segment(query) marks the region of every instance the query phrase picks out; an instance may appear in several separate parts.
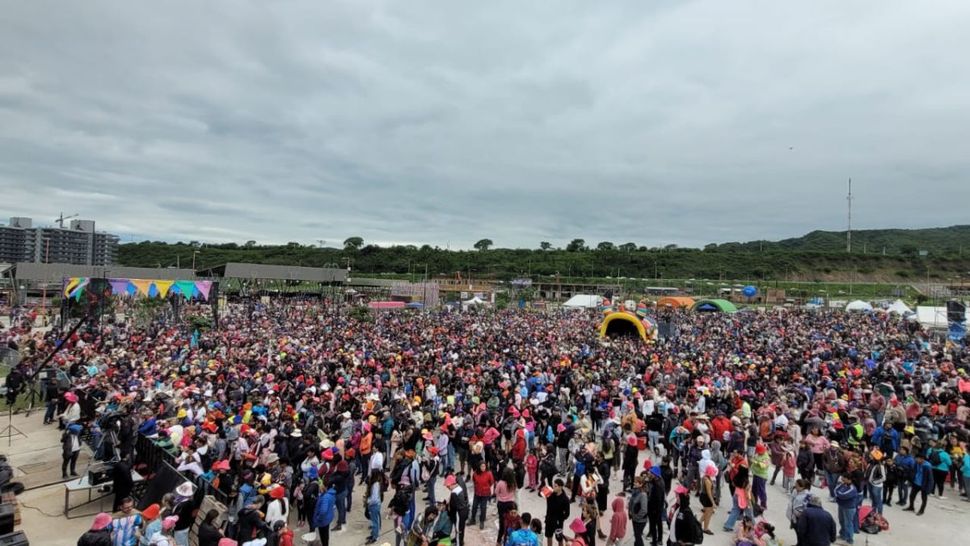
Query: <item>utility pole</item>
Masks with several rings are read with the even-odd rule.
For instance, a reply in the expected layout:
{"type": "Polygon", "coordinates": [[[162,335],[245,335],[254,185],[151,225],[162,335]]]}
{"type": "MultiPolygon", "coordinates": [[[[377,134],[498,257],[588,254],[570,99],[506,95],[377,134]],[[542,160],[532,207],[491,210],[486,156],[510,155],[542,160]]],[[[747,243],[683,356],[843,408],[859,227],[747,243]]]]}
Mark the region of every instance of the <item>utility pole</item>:
{"type": "Polygon", "coordinates": [[[847,198],[848,208],[847,236],[846,242],[847,246],[847,253],[851,253],[851,244],[852,222],[852,195],[851,191],[852,187],[851,178],[849,178],[848,183],[848,194],[847,198]]]}

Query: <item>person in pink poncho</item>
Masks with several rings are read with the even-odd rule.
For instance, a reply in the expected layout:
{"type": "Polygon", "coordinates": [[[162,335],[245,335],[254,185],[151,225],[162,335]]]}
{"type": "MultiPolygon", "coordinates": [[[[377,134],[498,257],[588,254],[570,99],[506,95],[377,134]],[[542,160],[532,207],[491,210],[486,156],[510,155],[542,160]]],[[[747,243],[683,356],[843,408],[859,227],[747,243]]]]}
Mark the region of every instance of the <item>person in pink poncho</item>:
{"type": "Polygon", "coordinates": [[[610,522],[610,532],[607,541],[607,546],[613,546],[620,543],[624,539],[628,523],[628,518],[624,496],[622,492],[612,501],[612,516],[610,522]]]}

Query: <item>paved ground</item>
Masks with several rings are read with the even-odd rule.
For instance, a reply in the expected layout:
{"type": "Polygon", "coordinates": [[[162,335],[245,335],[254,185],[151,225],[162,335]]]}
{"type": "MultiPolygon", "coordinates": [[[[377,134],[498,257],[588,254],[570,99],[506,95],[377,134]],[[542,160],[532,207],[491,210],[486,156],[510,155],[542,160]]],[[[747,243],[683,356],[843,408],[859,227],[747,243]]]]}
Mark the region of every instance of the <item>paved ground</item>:
{"type": "MultiPolygon", "coordinates": [[[[23,529],[33,544],[52,546],[73,546],[89,524],[92,515],[98,511],[97,503],[80,509],[76,514],[86,516],[69,520],[63,517],[64,488],[60,481],[60,456],[59,433],[55,427],[41,425],[42,415],[35,413],[28,418],[21,414],[13,416],[13,424],[26,433],[28,437],[14,437],[7,448],[7,437],[0,437],[0,453],[6,453],[17,472],[17,480],[25,482],[29,490],[20,496],[23,529]]],[[[857,534],[856,543],[873,545],[952,544],[967,542],[959,537],[966,532],[970,503],[960,501],[956,493],[948,489],[945,500],[931,498],[924,516],[918,517],[895,506],[886,509],[886,516],[892,527],[890,531],[876,535],[857,534]]],[[[368,534],[368,524],[360,508],[364,487],[357,486],[354,491],[354,510],[348,515],[348,524],[343,531],[333,534],[332,544],[352,546],[363,544],[368,534]]],[[[786,526],[784,513],[787,502],[780,487],[770,487],[767,517],[776,525],[785,544],[794,545],[794,535],[786,526]]],[[[465,541],[472,546],[494,544],[496,534],[495,505],[490,503],[484,531],[469,525],[465,541]]],[[[712,526],[716,534],[706,538],[704,545],[728,546],[733,543],[730,535],[719,530],[727,516],[727,509],[722,509],[713,517],[712,526]]],[[[520,510],[543,515],[546,502],[535,494],[523,490],[520,494],[520,510]]],[[[395,542],[390,521],[385,518],[381,541],[395,542]]],[[[632,526],[623,545],[632,545],[632,526]]],[[[306,530],[296,529],[297,543],[302,544],[299,538],[306,530]]],[[[825,502],[825,507],[834,513],[834,504],[825,502]]],[[[443,497],[447,492],[439,486],[438,497],[443,497]]],[[[612,490],[619,490],[619,482],[614,479],[612,490]]],[[[85,469],[86,461],[78,464],[79,471],[85,469]]],[[[609,513],[602,520],[608,524],[609,513]]]]}

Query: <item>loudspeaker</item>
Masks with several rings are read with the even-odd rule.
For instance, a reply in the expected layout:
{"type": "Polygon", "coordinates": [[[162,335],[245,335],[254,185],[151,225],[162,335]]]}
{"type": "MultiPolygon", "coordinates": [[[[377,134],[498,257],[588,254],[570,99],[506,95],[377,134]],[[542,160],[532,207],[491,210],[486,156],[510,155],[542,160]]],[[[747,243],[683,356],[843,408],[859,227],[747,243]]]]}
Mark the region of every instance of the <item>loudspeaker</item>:
{"type": "Polygon", "coordinates": [[[947,302],[947,318],[948,322],[965,322],[966,318],[966,306],[961,302],[952,300],[947,302]]]}
{"type": "Polygon", "coordinates": [[[90,465],[88,474],[90,485],[95,486],[112,481],[112,475],[113,465],[106,463],[96,463],[90,465]]]}
{"type": "Polygon", "coordinates": [[[5,534],[13,533],[14,527],[15,506],[13,504],[5,503],[0,505],[0,535],[5,534]]]}
{"type": "Polygon", "coordinates": [[[17,531],[19,532],[0,535],[0,546],[29,546],[29,542],[24,532],[22,531],[17,531]]]}

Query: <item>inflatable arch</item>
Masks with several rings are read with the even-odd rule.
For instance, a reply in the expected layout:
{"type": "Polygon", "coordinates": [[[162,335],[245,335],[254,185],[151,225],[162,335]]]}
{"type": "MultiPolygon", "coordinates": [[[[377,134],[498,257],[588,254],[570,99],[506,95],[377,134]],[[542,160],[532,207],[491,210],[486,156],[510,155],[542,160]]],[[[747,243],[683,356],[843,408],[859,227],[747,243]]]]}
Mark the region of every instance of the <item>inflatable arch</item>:
{"type": "Polygon", "coordinates": [[[610,335],[626,335],[635,333],[644,341],[650,341],[654,339],[656,335],[656,330],[653,324],[645,318],[641,319],[635,315],[624,311],[610,313],[605,316],[599,328],[601,338],[610,335]]]}

